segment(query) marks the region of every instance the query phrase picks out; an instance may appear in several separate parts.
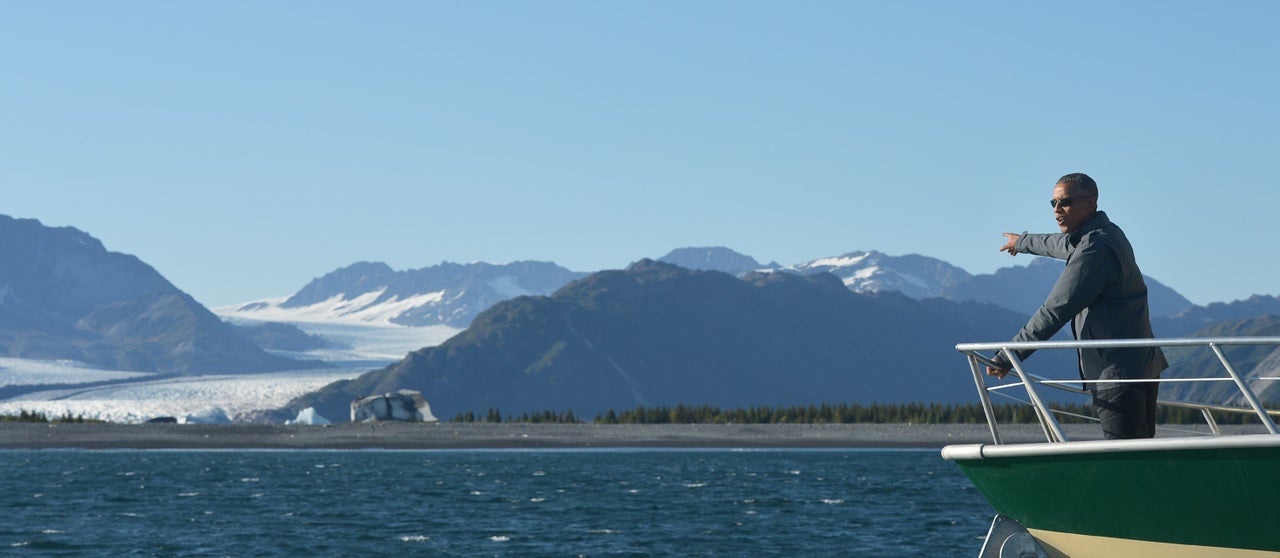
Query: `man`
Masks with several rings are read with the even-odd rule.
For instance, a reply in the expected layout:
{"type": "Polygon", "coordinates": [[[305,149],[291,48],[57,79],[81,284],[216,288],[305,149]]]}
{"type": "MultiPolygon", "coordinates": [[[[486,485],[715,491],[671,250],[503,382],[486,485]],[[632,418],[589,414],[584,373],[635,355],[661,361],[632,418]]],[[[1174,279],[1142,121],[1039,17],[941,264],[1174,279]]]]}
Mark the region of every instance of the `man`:
{"type": "MultiPolygon", "coordinates": [[[[1008,241],[999,249],[1014,256],[1020,252],[1066,260],[1066,267],[1044,303],[1015,337],[1013,341],[1046,341],[1071,320],[1073,336],[1078,340],[1152,338],[1146,285],[1135,260],[1132,247],[1121,229],[1110,221],[1106,213],[1097,210],[1098,189],[1093,179],[1081,172],[1062,176],[1054,186],[1051,203],[1061,233],[1055,234],[1002,233],[1008,241]]],[[[1104,436],[1109,439],[1154,437],[1158,383],[1112,383],[1105,380],[1130,379],[1156,379],[1168,364],[1159,347],[1139,348],[1083,349],[1078,352],[1080,374],[1083,379],[1104,381],[1087,384],[1101,420],[1104,436]]],[[[1012,365],[1003,352],[998,352],[994,359],[998,366],[987,368],[987,374],[1004,378],[1012,365]]],[[[1014,351],[1019,359],[1026,359],[1034,351],[1014,351]]]]}

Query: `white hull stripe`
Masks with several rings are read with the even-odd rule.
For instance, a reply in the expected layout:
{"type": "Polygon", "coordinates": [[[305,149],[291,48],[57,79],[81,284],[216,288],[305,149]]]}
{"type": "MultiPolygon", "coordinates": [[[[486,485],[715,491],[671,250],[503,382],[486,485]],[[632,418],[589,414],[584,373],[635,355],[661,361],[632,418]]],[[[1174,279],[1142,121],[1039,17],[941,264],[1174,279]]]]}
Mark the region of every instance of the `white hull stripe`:
{"type": "Polygon", "coordinates": [[[1123,558],[1141,558],[1145,557],[1170,558],[1280,558],[1280,552],[1177,544],[1094,536],[1034,529],[1028,529],[1032,536],[1038,540],[1046,552],[1053,558],[1104,558],[1108,557],[1123,558]]]}

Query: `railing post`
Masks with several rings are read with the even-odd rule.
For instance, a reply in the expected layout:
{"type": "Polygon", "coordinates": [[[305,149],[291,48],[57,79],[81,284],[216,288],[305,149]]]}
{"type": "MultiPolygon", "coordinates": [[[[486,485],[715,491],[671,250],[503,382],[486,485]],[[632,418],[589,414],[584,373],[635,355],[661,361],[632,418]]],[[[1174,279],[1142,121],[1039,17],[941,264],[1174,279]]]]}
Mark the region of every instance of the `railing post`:
{"type": "Polygon", "coordinates": [[[1041,417],[1042,426],[1046,428],[1049,441],[1059,441],[1064,442],[1068,441],[1061,427],[1051,411],[1041,398],[1033,385],[1037,382],[1024,372],[1021,361],[1012,350],[1002,349],[1020,378],[1029,396],[1041,417]]]}
{"type": "Polygon", "coordinates": [[[1272,420],[1269,414],[1261,404],[1256,395],[1234,368],[1231,364],[1220,345],[1216,343],[1210,343],[1209,345],[1225,368],[1247,401],[1258,415],[1263,424],[1271,434],[1280,434],[1280,430],[1272,420]]]}
{"type": "Polygon", "coordinates": [[[1214,436],[1220,436],[1222,433],[1215,419],[1214,419],[1210,410],[1202,408],[1200,410],[1202,415],[1214,436]]]}
{"type": "Polygon", "coordinates": [[[994,444],[1001,445],[1002,441],[999,434],[993,407],[985,384],[984,373],[981,366],[974,355],[970,352],[968,359],[980,399],[987,422],[994,444]]]}

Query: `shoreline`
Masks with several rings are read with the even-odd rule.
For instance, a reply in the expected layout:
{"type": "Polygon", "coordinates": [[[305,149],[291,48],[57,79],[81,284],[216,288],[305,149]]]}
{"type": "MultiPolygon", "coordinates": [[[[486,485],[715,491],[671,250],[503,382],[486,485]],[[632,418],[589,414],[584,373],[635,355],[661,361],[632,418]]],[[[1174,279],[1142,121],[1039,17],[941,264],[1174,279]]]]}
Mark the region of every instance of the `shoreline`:
{"type": "MultiPolygon", "coordinates": [[[[574,448],[843,449],[902,448],[935,449],[954,444],[992,443],[986,424],[746,424],[714,425],[702,424],[622,425],[494,423],[405,423],[383,422],[321,426],[246,424],[212,425],[45,423],[0,423],[0,450],[35,449],[397,449],[565,449],[574,448]]],[[[1044,436],[1038,424],[1013,424],[1000,426],[1004,442],[1044,442],[1044,436]]],[[[1073,440],[1101,439],[1097,425],[1063,425],[1073,440]]]]}

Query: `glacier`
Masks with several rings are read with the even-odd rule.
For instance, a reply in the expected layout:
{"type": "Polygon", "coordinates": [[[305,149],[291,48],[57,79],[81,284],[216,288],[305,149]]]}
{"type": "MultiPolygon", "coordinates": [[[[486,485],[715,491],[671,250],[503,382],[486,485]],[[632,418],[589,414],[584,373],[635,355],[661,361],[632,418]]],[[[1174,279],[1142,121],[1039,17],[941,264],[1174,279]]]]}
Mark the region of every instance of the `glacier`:
{"type": "Polygon", "coordinates": [[[293,398],[338,380],[353,378],[363,372],[350,369],[316,369],[248,375],[214,375],[134,381],[112,384],[39,391],[25,394],[0,402],[0,414],[17,415],[23,411],[42,413],[52,418],[66,416],[120,423],[140,423],[156,417],[174,417],[185,423],[219,422],[218,416],[224,416],[230,421],[248,421],[259,411],[281,407],[293,398]]]}
{"type": "Polygon", "coordinates": [[[257,321],[278,321],[294,325],[305,332],[325,338],[330,347],[304,352],[271,351],[285,356],[322,362],[331,367],[255,374],[218,373],[184,377],[162,376],[155,373],[96,369],[77,362],[0,358],[0,387],[27,387],[33,390],[0,402],[0,415],[17,415],[23,411],[41,413],[52,418],[66,416],[120,423],[141,423],[156,417],[173,417],[183,424],[253,421],[262,411],[280,408],[292,399],[336,381],[350,379],[403,358],[409,352],[440,344],[462,330],[447,326],[411,327],[354,319],[309,322],[306,315],[283,315],[271,309],[260,312],[230,312],[220,316],[229,321],[250,324],[257,321]]]}

